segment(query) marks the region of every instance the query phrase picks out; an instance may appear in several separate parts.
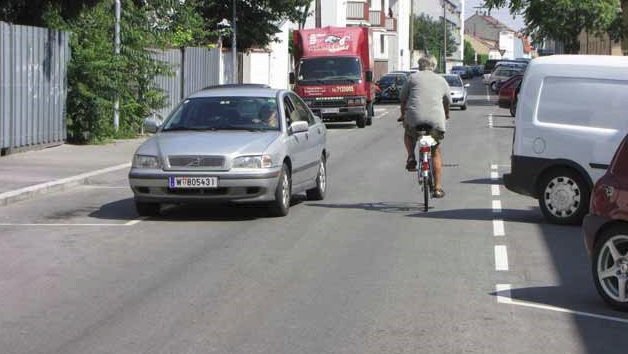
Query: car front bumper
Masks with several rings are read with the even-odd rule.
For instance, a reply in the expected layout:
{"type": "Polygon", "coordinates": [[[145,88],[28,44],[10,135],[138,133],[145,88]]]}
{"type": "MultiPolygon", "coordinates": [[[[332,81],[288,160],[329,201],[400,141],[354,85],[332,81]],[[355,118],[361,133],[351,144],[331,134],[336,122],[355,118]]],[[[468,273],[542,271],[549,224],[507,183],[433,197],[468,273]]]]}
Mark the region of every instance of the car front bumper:
{"type": "Polygon", "coordinates": [[[451,106],[456,107],[461,107],[465,105],[466,105],[466,97],[462,96],[451,96],[451,106]]]}
{"type": "Polygon", "coordinates": [[[329,107],[323,108],[313,107],[315,108],[310,107],[313,113],[318,116],[325,121],[354,121],[356,116],[363,115],[367,115],[366,106],[349,106],[347,107],[329,107]]]}
{"type": "Polygon", "coordinates": [[[264,202],[274,200],[276,187],[281,169],[279,167],[251,173],[241,173],[202,171],[174,171],[131,169],[129,176],[129,183],[136,200],[142,202],[177,203],[202,202],[264,202]],[[217,188],[181,188],[175,189],[169,187],[169,178],[177,176],[196,177],[218,177],[218,184],[217,188]]]}

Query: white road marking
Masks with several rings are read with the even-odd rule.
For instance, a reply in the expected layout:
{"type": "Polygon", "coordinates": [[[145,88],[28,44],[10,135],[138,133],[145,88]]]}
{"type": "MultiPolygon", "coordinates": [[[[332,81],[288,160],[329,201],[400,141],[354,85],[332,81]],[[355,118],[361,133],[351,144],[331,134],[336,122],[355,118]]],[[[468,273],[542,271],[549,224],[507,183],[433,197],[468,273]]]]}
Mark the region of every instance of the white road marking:
{"type": "Polygon", "coordinates": [[[505,236],[505,231],[504,224],[503,220],[499,219],[495,219],[494,221],[493,219],[493,233],[495,237],[505,236]]]}
{"type": "Polygon", "coordinates": [[[498,165],[496,164],[491,164],[491,170],[496,170],[498,169],[498,165]]]}
{"type": "Polygon", "coordinates": [[[127,226],[132,226],[142,221],[146,220],[146,218],[145,217],[142,217],[135,219],[128,222],[123,225],[127,226]]]}
{"type": "Polygon", "coordinates": [[[495,171],[492,171],[490,177],[491,175],[491,179],[495,180],[499,179],[499,173],[495,171]]]}
{"type": "Polygon", "coordinates": [[[509,304],[512,303],[511,292],[511,285],[509,284],[496,284],[496,290],[497,302],[500,303],[505,303],[509,304]]]}
{"type": "Polygon", "coordinates": [[[505,245],[496,245],[495,248],[495,267],[497,271],[509,271],[507,250],[505,245]]]}
{"type": "Polygon", "coordinates": [[[491,129],[493,126],[493,115],[491,114],[489,114],[488,119],[488,124],[491,129]]]}
{"type": "Polygon", "coordinates": [[[126,224],[111,224],[79,223],[0,223],[0,226],[14,226],[43,227],[68,227],[72,226],[91,227],[112,227],[129,226],[126,224]]]}
{"type": "Polygon", "coordinates": [[[491,185],[491,192],[492,196],[499,196],[500,194],[500,190],[499,185],[491,185]]]}
{"type": "Polygon", "coordinates": [[[490,93],[488,85],[484,86],[486,87],[486,98],[489,103],[490,101],[490,93]]]}
{"type": "Polygon", "coordinates": [[[98,185],[86,184],[85,187],[97,189],[126,189],[130,190],[130,187],[128,186],[116,186],[98,185]]]}
{"type": "Polygon", "coordinates": [[[502,212],[502,208],[501,201],[499,200],[493,200],[492,203],[492,209],[494,213],[500,213],[502,212]]]}

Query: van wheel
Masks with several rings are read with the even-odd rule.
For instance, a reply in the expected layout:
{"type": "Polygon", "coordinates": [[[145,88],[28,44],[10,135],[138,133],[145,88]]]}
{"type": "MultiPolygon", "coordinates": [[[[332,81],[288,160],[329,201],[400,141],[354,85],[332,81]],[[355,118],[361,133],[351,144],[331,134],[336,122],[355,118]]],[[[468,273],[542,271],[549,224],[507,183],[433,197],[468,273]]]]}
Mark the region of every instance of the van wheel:
{"type": "Polygon", "coordinates": [[[581,224],[584,216],[588,211],[590,195],[590,189],[582,176],[573,170],[568,168],[556,168],[547,173],[540,179],[539,188],[539,206],[546,219],[552,223],[559,224],[581,224]]]}
{"type": "Polygon", "coordinates": [[[625,225],[618,225],[604,231],[599,235],[592,252],[592,272],[596,289],[606,303],[618,310],[624,311],[628,311],[628,233],[628,227],[625,225]]]}
{"type": "Polygon", "coordinates": [[[290,172],[288,166],[284,163],[281,171],[279,177],[277,186],[275,192],[275,200],[271,204],[270,209],[271,215],[275,216],[280,217],[288,215],[292,193],[291,188],[291,183],[290,172]]]}
{"type": "Polygon", "coordinates": [[[358,128],[364,128],[366,125],[367,118],[365,113],[365,115],[361,115],[357,116],[356,120],[356,124],[358,128]]]}

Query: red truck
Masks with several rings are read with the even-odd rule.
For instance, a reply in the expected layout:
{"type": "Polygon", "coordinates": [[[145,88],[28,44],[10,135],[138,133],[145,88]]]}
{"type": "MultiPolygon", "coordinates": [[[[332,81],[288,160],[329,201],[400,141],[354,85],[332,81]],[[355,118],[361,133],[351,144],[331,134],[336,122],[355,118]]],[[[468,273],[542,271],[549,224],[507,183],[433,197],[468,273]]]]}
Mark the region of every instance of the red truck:
{"type": "Polygon", "coordinates": [[[313,112],[325,121],[355,121],[357,126],[361,128],[372,124],[375,89],[373,82],[373,62],[372,33],[368,27],[324,27],[312,29],[294,31],[293,40],[295,51],[294,55],[296,72],[290,74],[290,83],[294,85],[294,90],[308,105],[313,112]]]}

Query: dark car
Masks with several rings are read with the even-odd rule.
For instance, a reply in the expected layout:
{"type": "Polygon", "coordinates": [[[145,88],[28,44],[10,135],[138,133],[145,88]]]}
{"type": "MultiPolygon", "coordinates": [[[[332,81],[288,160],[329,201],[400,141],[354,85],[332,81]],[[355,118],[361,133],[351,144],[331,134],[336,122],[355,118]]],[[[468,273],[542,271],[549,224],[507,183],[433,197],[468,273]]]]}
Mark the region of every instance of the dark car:
{"type": "Polygon", "coordinates": [[[407,82],[407,78],[410,73],[400,72],[390,73],[383,76],[375,83],[377,87],[375,98],[375,102],[377,103],[385,101],[399,101],[399,94],[403,85],[407,82]]]}
{"type": "Polygon", "coordinates": [[[591,197],[589,214],[584,218],[583,227],[586,248],[590,256],[594,282],[597,290],[603,299],[613,308],[624,311],[628,311],[628,135],[619,146],[605,175],[596,182],[591,197]]]}
{"type": "Polygon", "coordinates": [[[522,80],[523,76],[522,74],[518,74],[501,83],[499,91],[498,106],[501,108],[506,108],[511,109],[511,113],[514,117],[513,103],[513,99],[515,98],[514,92],[517,87],[522,80]]]}

